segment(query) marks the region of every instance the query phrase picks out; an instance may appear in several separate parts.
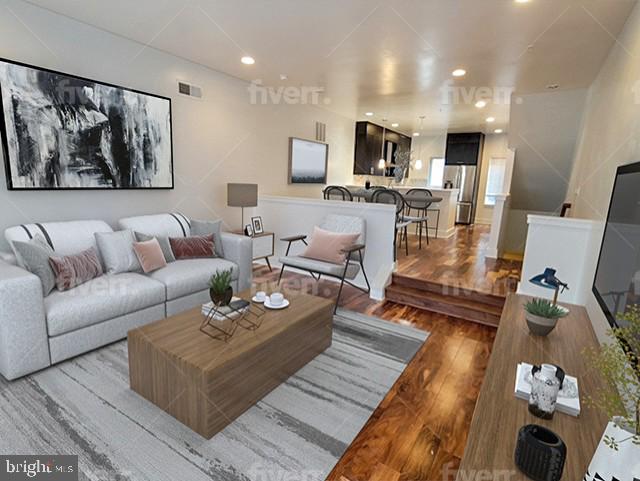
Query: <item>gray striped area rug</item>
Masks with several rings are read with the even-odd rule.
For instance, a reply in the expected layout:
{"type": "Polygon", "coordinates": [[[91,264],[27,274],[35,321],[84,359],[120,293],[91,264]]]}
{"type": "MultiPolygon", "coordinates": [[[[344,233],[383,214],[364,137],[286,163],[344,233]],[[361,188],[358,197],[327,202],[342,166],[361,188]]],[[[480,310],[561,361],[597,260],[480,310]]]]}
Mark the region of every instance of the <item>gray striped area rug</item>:
{"type": "Polygon", "coordinates": [[[80,479],[103,480],[203,481],[208,480],[273,481],[324,480],[428,336],[426,332],[347,311],[341,311],[335,318],[332,346],[211,439],[206,440],[129,389],[127,350],[126,340],[63,363],[31,376],[12,382],[0,380],[0,452],[4,454],[75,454],[79,456],[80,479]]]}

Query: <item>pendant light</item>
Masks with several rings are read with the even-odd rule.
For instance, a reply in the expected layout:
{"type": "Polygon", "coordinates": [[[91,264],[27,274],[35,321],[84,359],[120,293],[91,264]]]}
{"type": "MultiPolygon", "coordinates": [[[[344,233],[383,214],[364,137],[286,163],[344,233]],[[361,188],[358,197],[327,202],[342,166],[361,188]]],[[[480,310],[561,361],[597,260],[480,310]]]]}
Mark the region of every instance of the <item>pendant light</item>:
{"type": "MultiPolygon", "coordinates": [[[[386,125],[383,125],[383,132],[381,150],[381,155],[379,160],[378,167],[381,169],[385,169],[386,171],[386,160],[384,157],[385,143],[386,125]]],[[[382,119],[382,122],[385,123],[387,119],[382,119]]]]}

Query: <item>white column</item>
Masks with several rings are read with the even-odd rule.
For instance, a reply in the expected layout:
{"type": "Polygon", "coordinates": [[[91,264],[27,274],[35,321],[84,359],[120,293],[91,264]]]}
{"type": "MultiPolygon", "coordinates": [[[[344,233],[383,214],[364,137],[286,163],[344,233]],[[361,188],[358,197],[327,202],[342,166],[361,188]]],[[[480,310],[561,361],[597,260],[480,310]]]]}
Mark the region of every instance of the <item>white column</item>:
{"type": "Polygon", "coordinates": [[[491,227],[489,243],[487,250],[486,257],[497,259],[503,254],[502,247],[507,224],[508,214],[510,203],[510,194],[497,194],[493,196],[495,200],[495,204],[493,208],[491,227]]]}

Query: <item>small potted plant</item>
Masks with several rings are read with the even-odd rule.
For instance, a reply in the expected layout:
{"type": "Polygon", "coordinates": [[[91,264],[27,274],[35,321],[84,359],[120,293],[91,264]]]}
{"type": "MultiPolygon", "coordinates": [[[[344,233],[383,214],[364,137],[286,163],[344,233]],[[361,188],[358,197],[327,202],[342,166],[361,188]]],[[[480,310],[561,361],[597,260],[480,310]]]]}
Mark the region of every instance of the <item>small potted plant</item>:
{"type": "Polygon", "coordinates": [[[530,331],[535,335],[542,336],[546,336],[556,327],[558,320],[568,314],[568,310],[546,299],[535,299],[526,303],[524,307],[525,311],[525,318],[530,331]]]}
{"type": "Polygon", "coordinates": [[[639,473],[633,467],[639,467],[640,453],[640,379],[638,369],[638,356],[640,352],[640,308],[636,304],[618,317],[625,323],[625,327],[614,328],[608,332],[611,338],[616,341],[585,351],[588,363],[601,373],[607,384],[585,398],[588,404],[604,412],[610,420],[590,465],[587,476],[583,479],[590,481],[600,479],[630,479],[628,475],[639,473]]]}
{"type": "Polygon", "coordinates": [[[231,284],[232,278],[232,270],[224,270],[222,271],[218,271],[213,275],[211,277],[209,281],[209,287],[210,297],[213,303],[220,306],[223,305],[227,305],[231,302],[233,295],[233,289],[231,284]]]}

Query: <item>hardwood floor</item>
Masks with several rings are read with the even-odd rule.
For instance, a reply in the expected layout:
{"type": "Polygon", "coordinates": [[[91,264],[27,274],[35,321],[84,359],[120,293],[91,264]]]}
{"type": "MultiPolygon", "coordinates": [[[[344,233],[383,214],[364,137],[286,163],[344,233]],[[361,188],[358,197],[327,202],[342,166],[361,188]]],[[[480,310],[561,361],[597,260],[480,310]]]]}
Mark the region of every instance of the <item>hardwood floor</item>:
{"type": "Polygon", "coordinates": [[[477,224],[470,226],[458,226],[453,236],[446,239],[431,239],[428,247],[424,241],[422,250],[418,250],[418,238],[414,235],[409,235],[409,256],[405,255],[404,245],[398,249],[398,264],[397,275],[422,279],[447,286],[476,291],[505,297],[508,293],[514,291],[521,274],[522,262],[516,260],[492,259],[486,257],[489,241],[490,226],[477,224]]]}
{"type": "MultiPolygon", "coordinates": [[[[343,294],[342,307],[428,331],[432,333],[327,478],[332,481],[453,481],[465,447],[472,416],[495,336],[493,328],[389,302],[376,302],[356,289],[346,286],[343,294]]],[[[299,290],[334,299],[337,292],[337,284],[330,281],[316,282],[309,276],[285,271],[281,290],[286,293],[290,289],[299,290]]],[[[255,267],[254,280],[257,290],[274,291],[278,272],[271,273],[265,266],[255,267]]]]}

